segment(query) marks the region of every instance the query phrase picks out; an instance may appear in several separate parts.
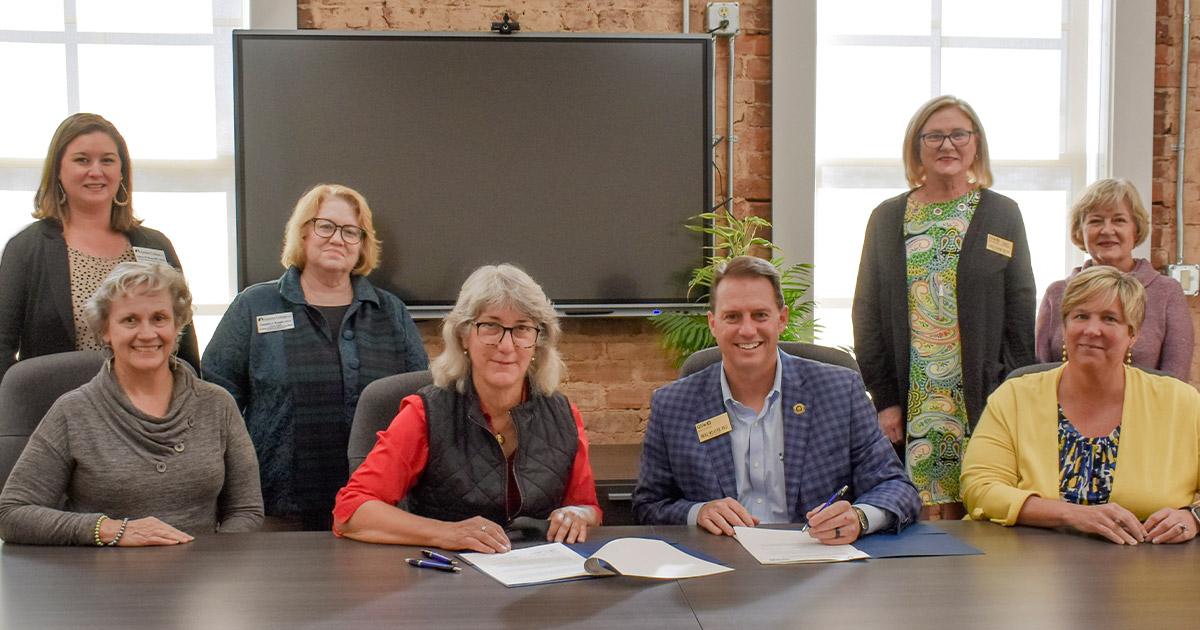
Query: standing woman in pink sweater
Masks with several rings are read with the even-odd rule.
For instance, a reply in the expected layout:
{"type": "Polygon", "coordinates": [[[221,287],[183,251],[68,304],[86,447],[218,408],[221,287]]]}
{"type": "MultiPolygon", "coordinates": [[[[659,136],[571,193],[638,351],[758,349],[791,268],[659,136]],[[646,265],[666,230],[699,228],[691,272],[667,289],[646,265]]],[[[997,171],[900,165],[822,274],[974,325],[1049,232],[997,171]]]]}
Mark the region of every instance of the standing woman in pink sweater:
{"type": "Polygon", "coordinates": [[[1064,338],[1062,330],[1060,308],[1066,284],[1083,270],[1096,265],[1112,266],[1137,278],[1146,289],[1146,306],[1145,321],[1125,362],[1137,367],[1155,369],[1185,381],[1189,380],[1193,352],[1194,334],[1192,322],[1181,286],[1175,279],[1161,274],[1145,259],[1133,257],[1132,250],[1149,236],[1149,217],[1137,189],[1126,179],[1104,179],[1093,183],[1082,192],[1072,208],[1068,218],[1072,242],[1092,257],[1066,278],[1049,285],[1041,302],[1037,319],[1036,354],[1040,362],[1063,361],[1064,338]]]}

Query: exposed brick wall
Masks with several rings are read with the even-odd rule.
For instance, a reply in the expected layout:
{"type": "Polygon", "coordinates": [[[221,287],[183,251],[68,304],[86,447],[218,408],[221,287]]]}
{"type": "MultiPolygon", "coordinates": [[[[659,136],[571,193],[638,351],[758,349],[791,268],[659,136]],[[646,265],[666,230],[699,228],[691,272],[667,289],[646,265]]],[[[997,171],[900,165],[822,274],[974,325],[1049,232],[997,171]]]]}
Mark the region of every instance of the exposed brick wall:
{"type": "MultiPolygon", "coordinates": [[[[525,32],[650,32],[677,33],[682,31],[681,1],[673,0],[372,0],[298,0],[298,27],[337,30],[485,31],[507,11],[525,32]]],[[[582,319],[565,321],[562,351],[570,372],[563,390],[582,412],[592,443],[640,443],[649,415],[650,391],[674,379],[676,374],[651,325],[640,319],[582,319]]],[[[745,0],[740,3],[741,31],[735,43],[735,134],[739,139],[734,148],[735,213],[770,217],[770,123],[771,117],[770,0],[745,0]]],[[[716,133],[725,135],[728,53],[723,39],[717,44],[716,73],[716,133]]],[[[436,321],[419,325],[432,357],[442,351],[436,321]]],[[[702,32],[706,1],[690,0],[690,32],[702,32]]],[[[722,147],[716,159],[725,178],[725,153],[722,147]]]]}
{"type": "MultiPolygon", "coordinates": [[[[1176,225],[1176,192],[1178,163],[1172,145],[1177,142],[1179,129],[1181,46],[1185,3],[1191,0],[1157,0],[1154,138],[1153,149],[1154,157],[1152,201],[1152,262],[1156,268],[1162,269],[1177,260],[1176,225]]],[[[1184,187],[1184,260],[1190,264],[1200,263],[1200,180],[1196,175],[1200,167],[1200,74],[1197,63],[1200,58],[1200,14],[1193,8],[1188,66],[1188,91],[1184,187]]],[[[1200,383],[1200,346],[1198,344],[1191,371],[1193,384],[1200,383]]],[[[1187,299],[1190,306],[1194,325],[1200,317],[1200,300],[1190,295],[1187,299]]]]}

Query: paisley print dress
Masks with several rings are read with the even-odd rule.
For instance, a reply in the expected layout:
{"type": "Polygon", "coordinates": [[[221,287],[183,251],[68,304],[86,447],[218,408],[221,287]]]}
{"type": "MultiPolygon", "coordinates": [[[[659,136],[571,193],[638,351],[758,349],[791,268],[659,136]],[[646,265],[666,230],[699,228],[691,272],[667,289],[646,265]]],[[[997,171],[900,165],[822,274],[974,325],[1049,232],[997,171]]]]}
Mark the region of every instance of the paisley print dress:
{"type": "Polygon", "coordinates": [[[909,197],[904,219],[908,288],[908,308],[910,328],[910,386],[907,404],[907,417],[905,467],[926,506],[960,501],[959,478],[969,425],[965,406],[956,283],[958,258],[967,229],[978,205],[980,192],[976,189],[957,199],[941,203],[923,204],[909,197]]]}

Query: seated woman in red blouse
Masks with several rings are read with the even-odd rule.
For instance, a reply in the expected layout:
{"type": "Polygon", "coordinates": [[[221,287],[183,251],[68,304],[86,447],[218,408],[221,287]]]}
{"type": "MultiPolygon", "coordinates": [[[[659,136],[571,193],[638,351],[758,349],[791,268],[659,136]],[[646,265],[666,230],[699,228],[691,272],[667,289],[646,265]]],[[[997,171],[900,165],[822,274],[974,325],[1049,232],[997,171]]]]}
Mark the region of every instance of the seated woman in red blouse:
{"type": "Polygon", "coordinates": [[[520,269],[508,264],[478,268],[464,283],[455,306],[444,320],[442,332],[446,350],[430,365],[435,384],[403,400],[397,417],[379,437],[375,447],[336,498],[333,529],[337,535],[368,542],[432,546],[454,550],[464,549],[488,553],[509,551],[511,545],[504,528],[519,516],[550,520],[547,540],[570,543],[586,540],[587,528],[601,522],[583,422],[577,409],[557,389],[564,367],[555,346],[562,333],[554,309],[539,285],[520,269]],[[395,507],[403,498],[406,509],[395,507]]]}

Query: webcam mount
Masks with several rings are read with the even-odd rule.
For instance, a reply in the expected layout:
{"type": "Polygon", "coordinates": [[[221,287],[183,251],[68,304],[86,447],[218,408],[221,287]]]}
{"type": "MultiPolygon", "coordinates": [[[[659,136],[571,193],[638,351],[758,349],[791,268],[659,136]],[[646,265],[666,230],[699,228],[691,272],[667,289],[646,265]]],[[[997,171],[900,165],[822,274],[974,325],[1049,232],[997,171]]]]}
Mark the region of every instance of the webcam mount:
{"type": "Polygon", "coordinates": [[[520,24],[517,22],[510,21],[510,15],[506,11],[503,15],[503,22],[491,22],[491,30],[497,32],[502,35],[510,35],[514,32],[520,30],[520,24]]]}

